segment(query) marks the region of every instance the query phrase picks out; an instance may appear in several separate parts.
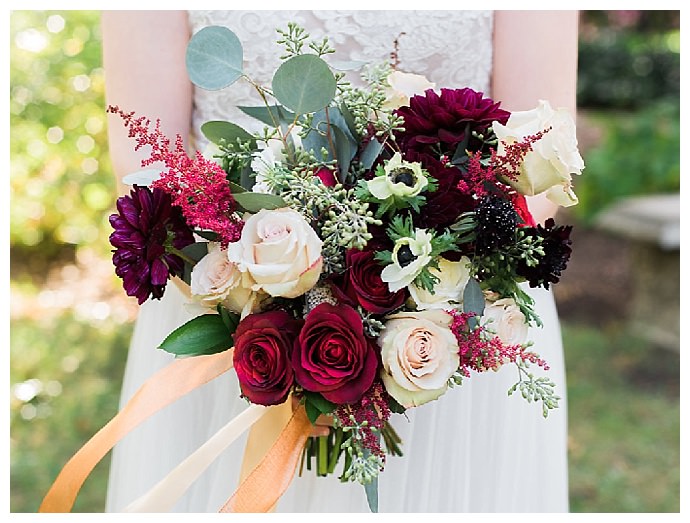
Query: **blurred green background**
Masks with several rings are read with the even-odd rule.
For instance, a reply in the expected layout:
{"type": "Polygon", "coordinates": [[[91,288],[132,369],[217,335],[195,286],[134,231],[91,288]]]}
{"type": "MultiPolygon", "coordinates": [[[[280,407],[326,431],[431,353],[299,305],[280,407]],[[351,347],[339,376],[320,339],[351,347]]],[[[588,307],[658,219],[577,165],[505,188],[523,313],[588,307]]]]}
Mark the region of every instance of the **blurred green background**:
{"type": "MultiPolygon", "coordinates": [[[[10,392],[11,512],[35,512],[44,494],[68,458],[116,413],[121,377],[137,304],[125,296],[110,264],[107,219],[114,206],[115,186],[107,153],[98,11],[13,11],[10,18],[10,75],[11,173],[10,179],[11,303],[10,392]]],[[[632,336],[625,327],[625,310],[607,306],[604,311],[568,297],[568,272],[556,294],[562,316],[568,376],[571,511],[576,512],[678,512],[680,480],[679,355],[632,336]]],[[[558,221],[576,223],[574,274],[591,274],[591,294],[596,293],[596,261],[609,255],[613,244],[592,226],[597,213],[623,196],[680,190],[679,131],[680,33],[679,11],[582,11],[581,19],[578,134],[587,167],[583,176],[574,181],[581,203],[558,221]]],[[[75,512],[103,511],[109,459],[105,459],[88,479],[75,505],[75,512]]],[[[627,264],[621,259],[614,280],[625,287],[627,264]]],[[[624,240],[616,250],[625,253],[624,240]]]]}

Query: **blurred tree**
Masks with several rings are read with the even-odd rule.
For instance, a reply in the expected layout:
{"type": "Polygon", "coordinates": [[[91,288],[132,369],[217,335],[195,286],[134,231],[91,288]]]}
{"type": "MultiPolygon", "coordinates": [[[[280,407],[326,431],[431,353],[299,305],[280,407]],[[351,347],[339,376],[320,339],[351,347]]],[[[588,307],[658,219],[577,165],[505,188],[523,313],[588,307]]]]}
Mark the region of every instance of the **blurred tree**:
{"type": "Polygon", "coordinates": [[[76,249],[86,245],[107,252],[108,223],[107,216],[114,203],[115,186],[107,154],[99,13],[95,11],[12,11],[10,18],[10,147],[11,161],[10,184],[10,235],[13,278],[27,270],[34,277],[45,273],[51,262],[71,258],[76,249]]]}

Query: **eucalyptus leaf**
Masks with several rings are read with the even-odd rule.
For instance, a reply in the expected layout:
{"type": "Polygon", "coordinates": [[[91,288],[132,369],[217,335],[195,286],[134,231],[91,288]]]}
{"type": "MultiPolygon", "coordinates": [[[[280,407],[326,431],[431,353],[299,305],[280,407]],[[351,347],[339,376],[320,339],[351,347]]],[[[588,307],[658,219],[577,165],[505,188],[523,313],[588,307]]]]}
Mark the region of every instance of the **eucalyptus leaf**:
{"type": "Polygon", "coordinates": [[[241,127],[231,122],[223,121],[208,121],[201,126],[201,130],[204,136],[210,141],[218,145],[223,139],[227,145],[235,145],[238,139],[246,143],[250,143],[254,149],[256,146],[256,141],[251,134],[241,127]]]}
{"type": "Polygon", "coordinates": [[[356,128],[355,118],[348,107],[344,103],[340,103],[339,110],[342,115],[344,122],[345,122],[350,133],[353,138],[358,135],[356,128]]]}
{"type": "Polygon", "coordinates": [[[159,348],[180,357],[185,357],[209,354],[213,354],[227,350],[233,346],[231,334],[219,314],[205,314],[196,317],[179,327],[167,336],[159,348]]]}
{"type": "Polygon", "coordinates": [[[263,209],[271,210],[286,207],[286,204],[280,196],[271,194],[247,192],[243,192],[241,193],[233,194],[233,197],[239,206],[251,213],[255,213],[263,209]]]}
{"type": "Polygon", "coordinates": [[[484,315],[485,301],[484,295],[480,286],[476,279],[470,277],[465,287],[463,294],[463,311],[466,313],[474,313],[478,316],[484,315]]]}
{"type": "MultiPolygon", "coordinates": [[[[371,512],[374,513],[378,513],[378,476],[375,476],[370,482],[364,483],[364,487],[368,505],[371,512]]],[[[370,451],[365,450],[365,458],[370,455],[370,451]]],[[[380,435],[377,435],[377,439],[380,440],[380,435]]]]}
{"type": "Polygon", "coordinates": [[[275,73],[272,82],[273,94],[281,104],[298,114],[306,114],[315,112],[327,106],[335,96],[336,88],[336,80],[330,68],[326,62],[314,54],[305,54],[292,57],[281,64],[275,73]]]}
{"type": "Polygon", "coordinates": [[[191,81],[197,86],[207,90],[219,90],[230,85],[241,77],[243,68],[243,52],[241,43],[237,36],[229,28],[218,26],[209,26],[203,28],[193,35],[188,44],[186,52],[186,66],[191,81]]]}
{"type": "Polygon", "coordinates": [[[237,108],[246,114],[254,118],[271,127],[277,127],[276,122],[279,124],[291,124],[295,118],[295,114],[280,105],[271,105],[269,106],[238,106],[237,108]]]}
{"type": "Polygon", "coordinates": [[[246,190],[244,191],[251,191],[256,182],[256,175],[252,169],[250,163],[241,170],[240,175],[240,186],[246,190]]]}
{"type": "Polygon", "coordinates": [[[240,193],[247,192],[247,190],[242,186],[233,182],[228,182],[228,184],[230,188],[233,195],[240,193]]]}
{"type": "Polygon", "coordinates": [[[339,127],[333,126],[331,128],[334,138],[336,152],[336,156],[338,164],[338,181],[343,184],[349,169],[350,163],[356,153],[356,145],[339,127]]]}
{"type": "Polygon", "coordinates": [[[372,139],[365,147],[364,151],[362,152],[361,159],[362,166],[366,169],[370,169],[382,151],[383,149],[383,144],[376,139],[372,139]]]}

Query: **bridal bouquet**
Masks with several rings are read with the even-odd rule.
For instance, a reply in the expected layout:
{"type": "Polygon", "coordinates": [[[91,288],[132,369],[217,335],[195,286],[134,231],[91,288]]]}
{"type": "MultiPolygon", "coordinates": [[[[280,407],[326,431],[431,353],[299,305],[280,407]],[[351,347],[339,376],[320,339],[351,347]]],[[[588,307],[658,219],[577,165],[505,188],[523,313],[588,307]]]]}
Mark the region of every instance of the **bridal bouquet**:
{"type": "Polygon", "coordinates": [[[209,121],[201,129],[210,146],[189,156],[180,137],[171,141],[148,119],[112,106],[108,110],[121,116],[138,148],[151,147],[143,170],[127,178],[134,188],[117,202],[117,213],[111,216],[114,265],[127,293],[141,302],[161,298],[171,278],[188,286],[190,296],[203,312],[168,335],[159,347],[182,359],[230,351],[243,397],[253,405],[273,406],[290,402],[313,423],[322,415],[333,417],[329,436],[307,438],[301,450],[301,466],[324,476],[338,469],[342,480],[362,483],[375,510],[377,476],[384,468],[387,453],[400,454],[404,446],[389,423],[390,416],[440,398],[476,374],[510,365],[517,369],[517,382],[507,393],[518,391],[528,402],[540,402],[544,416],[559,403],[554,384],[544,373],[533,374],[532,369],[548,370],[547,363],[529,348],[528,326],[542,324],[522,283],[547,289],[558,280],[571,254],[570,226],[534,223],[524,197],[542,193],[563,207],[577,203],[570,180],[585,167],[578,152],[573,119],[543,100],[535,110],[511,113],[481,93],[465,87],[437,89],[423,77],[399,71],[388,65],[362,67],[363,88],[349,84],[344,70],[326,60],[333,51],[327,39],[315,42],[299,27],[291,23],[279,36],[286,51],[269,87],[261,85],[242,73],[242,45],[229,29],[210,26],[193,35],[186,54],[190,80],[203,89],[222,89],[241,79],[254,85],[260,105],[238,109],[256,120],[260,132],[251,132],[230,121],[209,121]]]}

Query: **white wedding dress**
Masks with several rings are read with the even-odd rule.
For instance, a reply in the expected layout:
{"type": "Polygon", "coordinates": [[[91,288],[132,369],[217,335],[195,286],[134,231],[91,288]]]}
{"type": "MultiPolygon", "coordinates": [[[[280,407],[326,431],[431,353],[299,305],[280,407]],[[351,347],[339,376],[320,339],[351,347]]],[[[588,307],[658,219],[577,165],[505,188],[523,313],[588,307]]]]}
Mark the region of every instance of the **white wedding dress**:
{"type": "MultiPolygon", "coordinates": [[[[379,481],[380,512],[568,512],[565,379],[560,329],[551,291],[531,290],[545,327],[529,330],[537,352],[549,362],[562,406],[543,419],[540,405],[526,403],[518,394],[508,397],[507,390],[516,381],[517,372],[511,365],[496,373],[475,376],[437,400],[409,412],[409,419],[395,414],[393,421],[403,441],[404,458],[390,457],[379,481]]],[[[275,29],[295,20],[317,38],[328,35],[337,51],[333,60],[387,61],[397,39],[400,70],[424,74],[439,87],[470,87],[488,93],[492,59],[493,13],[485,11],[377,11],[333,12],[210,11],[189,13],[193,32],[207,25],[227,25],[239,36],[244,48],[244,64],[251,77],[269,86],[272,73],[280,62],[275,29]]],[[[127,437],[113,451],[106,510],[118,511],[140,496],[245,407],[233,372],[229,372],[155,415],[127,437]]],[[[148,300],[141,308],[131,344],[123,385],[122,402],[126,402],[150,375],[170,362],[173,358],[156,347],[167,334],[194,314],[183,307],[183,297],[174,285],[169,285],[162,301],[148,300]]],[[[318,478],[309,471],[296,478],[277,506],[280,512],[368,512],[364,489],[357,483],[340,483],[336,477],[318,478]]],[[[188,491],[173,510],[181,512],[215,512],[236,488],[245,437],[233,444],[188,491]]],[[[207,120],[227,119],[251,128],[254,124],[233,107],[237,105],[261,105],[248,83],[240,82],[220,92],[195,91],[194,129],[207,120]]]]}

